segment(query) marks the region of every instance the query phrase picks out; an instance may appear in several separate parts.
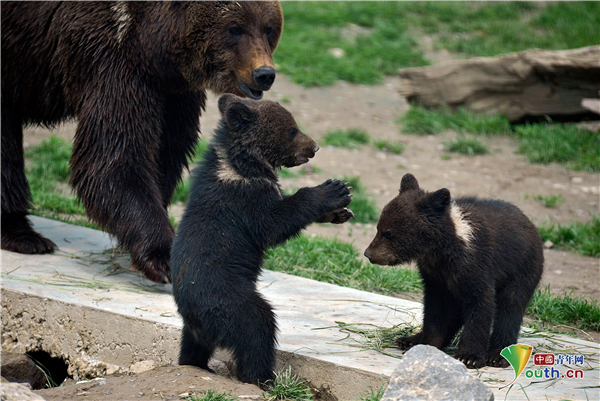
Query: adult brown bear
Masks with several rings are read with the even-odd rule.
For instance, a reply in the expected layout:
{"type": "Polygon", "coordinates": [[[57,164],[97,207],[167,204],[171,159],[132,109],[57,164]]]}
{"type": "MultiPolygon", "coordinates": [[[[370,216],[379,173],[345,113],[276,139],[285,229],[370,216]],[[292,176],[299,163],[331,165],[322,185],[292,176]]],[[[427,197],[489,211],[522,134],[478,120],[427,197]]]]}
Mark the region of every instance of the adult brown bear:
{"type": "Polygon", "coordinates": [[[257,99],[271,86],[275,78],[272,55],[278,43],[283,25],[282,11],[278,2],[2,2],[2,86],[1,90],[2,160],[2,249],[25,253],[45,253],[54,251],[56,244],[33,231],[27,216],[30,206],[30,192],[24,172],[22,126],[30,124],[51,126],[69,118],[78,118],[71,164],[71,184],[84,205],[90,218],[116,237],[121,245],[130,251],[134,267],[156,282],[170,282],[170,247],[175,233],[165,210],[198,139],[200,115],[205,106],[207,89],[219,93],[229,92],[257,99]]]}

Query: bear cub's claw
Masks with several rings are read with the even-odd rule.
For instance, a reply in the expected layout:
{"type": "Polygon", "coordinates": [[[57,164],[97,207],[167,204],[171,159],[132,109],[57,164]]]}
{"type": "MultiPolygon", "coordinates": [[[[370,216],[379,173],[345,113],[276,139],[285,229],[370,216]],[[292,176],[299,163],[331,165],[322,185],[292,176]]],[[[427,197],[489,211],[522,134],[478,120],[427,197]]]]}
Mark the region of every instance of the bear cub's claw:
{"type": "Polygon", "coordinates": [[[408,350],[410,348],[414,346],[422,343],[422,332],[421,332],[412,336],[400,337],[396,339],[396,343],[398,347],[404,350],[408,350]]]}
{"type": "Polygon", "coordinates": [[[329,179],[325,182],[316,188],[322,191],[323,197],[330,207],[332,212],[347,207],[351,202],[351,196],[350,189],[346,181],[329,179]]]}
{"type": "Polygon", "coordinates": [[[491,351],[488,355],[486,362],[486,366],[505,368],[509,367],[509,362],[502,356],[500,355],[499,351],[491,351]]]}
{"type": "Polygon", "coordinates": [[[486,360],[482,357],[477,355],[467,354],[457,354],[455,358],[461,362],[465,364],[468,369],[478,369],[486,366],[486,360]]]}

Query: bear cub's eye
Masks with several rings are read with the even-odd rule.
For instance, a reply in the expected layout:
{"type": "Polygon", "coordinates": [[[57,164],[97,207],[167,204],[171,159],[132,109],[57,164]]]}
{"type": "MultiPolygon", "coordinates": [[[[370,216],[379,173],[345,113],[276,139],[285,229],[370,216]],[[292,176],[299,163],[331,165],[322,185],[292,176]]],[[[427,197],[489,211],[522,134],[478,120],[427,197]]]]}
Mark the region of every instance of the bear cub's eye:
{"type": "Polygon", "coordinates": [[[233,26],[229,28],[229,33],[233,36],[237,38],[241,37],[242,36],[244,32],[243,29],[237,26],[233,26]]]}
{"type": "Polygon", "coordinates": [[[291,138],[294,138],[295,137],[298,131],[296,128],[292,128],[288,131],[291,138]]]}
{"type": "Polygon", "coordinates": [[[392,237],[393,235],[391,231],[389,230],[388,230],[383,233],[383,237],[388,239],[392,237]]]}

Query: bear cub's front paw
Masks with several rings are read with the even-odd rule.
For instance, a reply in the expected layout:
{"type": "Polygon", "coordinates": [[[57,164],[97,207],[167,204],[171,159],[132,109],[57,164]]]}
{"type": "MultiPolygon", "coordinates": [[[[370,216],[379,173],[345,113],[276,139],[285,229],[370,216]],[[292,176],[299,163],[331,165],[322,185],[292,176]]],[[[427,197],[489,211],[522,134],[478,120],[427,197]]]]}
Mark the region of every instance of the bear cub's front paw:
{"type": "Polygon", "coordinates": [[[354,217],[354,213],[348,208],[347,207],[328,213],[321,217],[317,222],[322,223],[341,224],[346,222],[354,217]]]}
{"type": "Polygon", "coordinates": [[[424,343],[423,342],[423,334],[424,333],[420,332],[416,334],[411,336],[400,337],[396,339],[396,343],[400,349],[405,350],[407,350],[411,348],[416,345],[424,343]]]}
{"type": "Polygon", "coordinates": [[[327,206],[328,213],[347,207],[351,202],[351,197],[350,188],[347,182],[340,180],[334,180],[330,179],[317,187],[316,188],[322,193],[323,199],[327,206]]]}
{"type": "Polygon", "coordinates": [[[473,354],[465,353],[459,353],[454,357],[459,361],[464,363],[468,369],[478,369],[486,366],[486,359],[482,356],[473,354]]]}

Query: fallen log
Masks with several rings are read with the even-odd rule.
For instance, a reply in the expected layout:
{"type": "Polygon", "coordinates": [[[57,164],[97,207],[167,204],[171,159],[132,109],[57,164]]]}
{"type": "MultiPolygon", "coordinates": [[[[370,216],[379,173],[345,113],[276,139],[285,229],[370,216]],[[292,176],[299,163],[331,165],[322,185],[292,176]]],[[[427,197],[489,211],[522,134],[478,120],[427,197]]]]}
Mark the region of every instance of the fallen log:
{"type": "Polygon", "coordinates": [[[452,108],[465,107],[475,112],[504,114],[512,122],[528,117],[581,115],[590,111],[581,105],[584,98],[597,98],[600,88],[600,45],[576,49],[559,51],[529,50],[496,57],[483,57],[464,60],[452,60],[426,67],[400,69],[398,73],[401,79],[399,93],[411,102],[431,108],[447,105],[452,108]]]}

